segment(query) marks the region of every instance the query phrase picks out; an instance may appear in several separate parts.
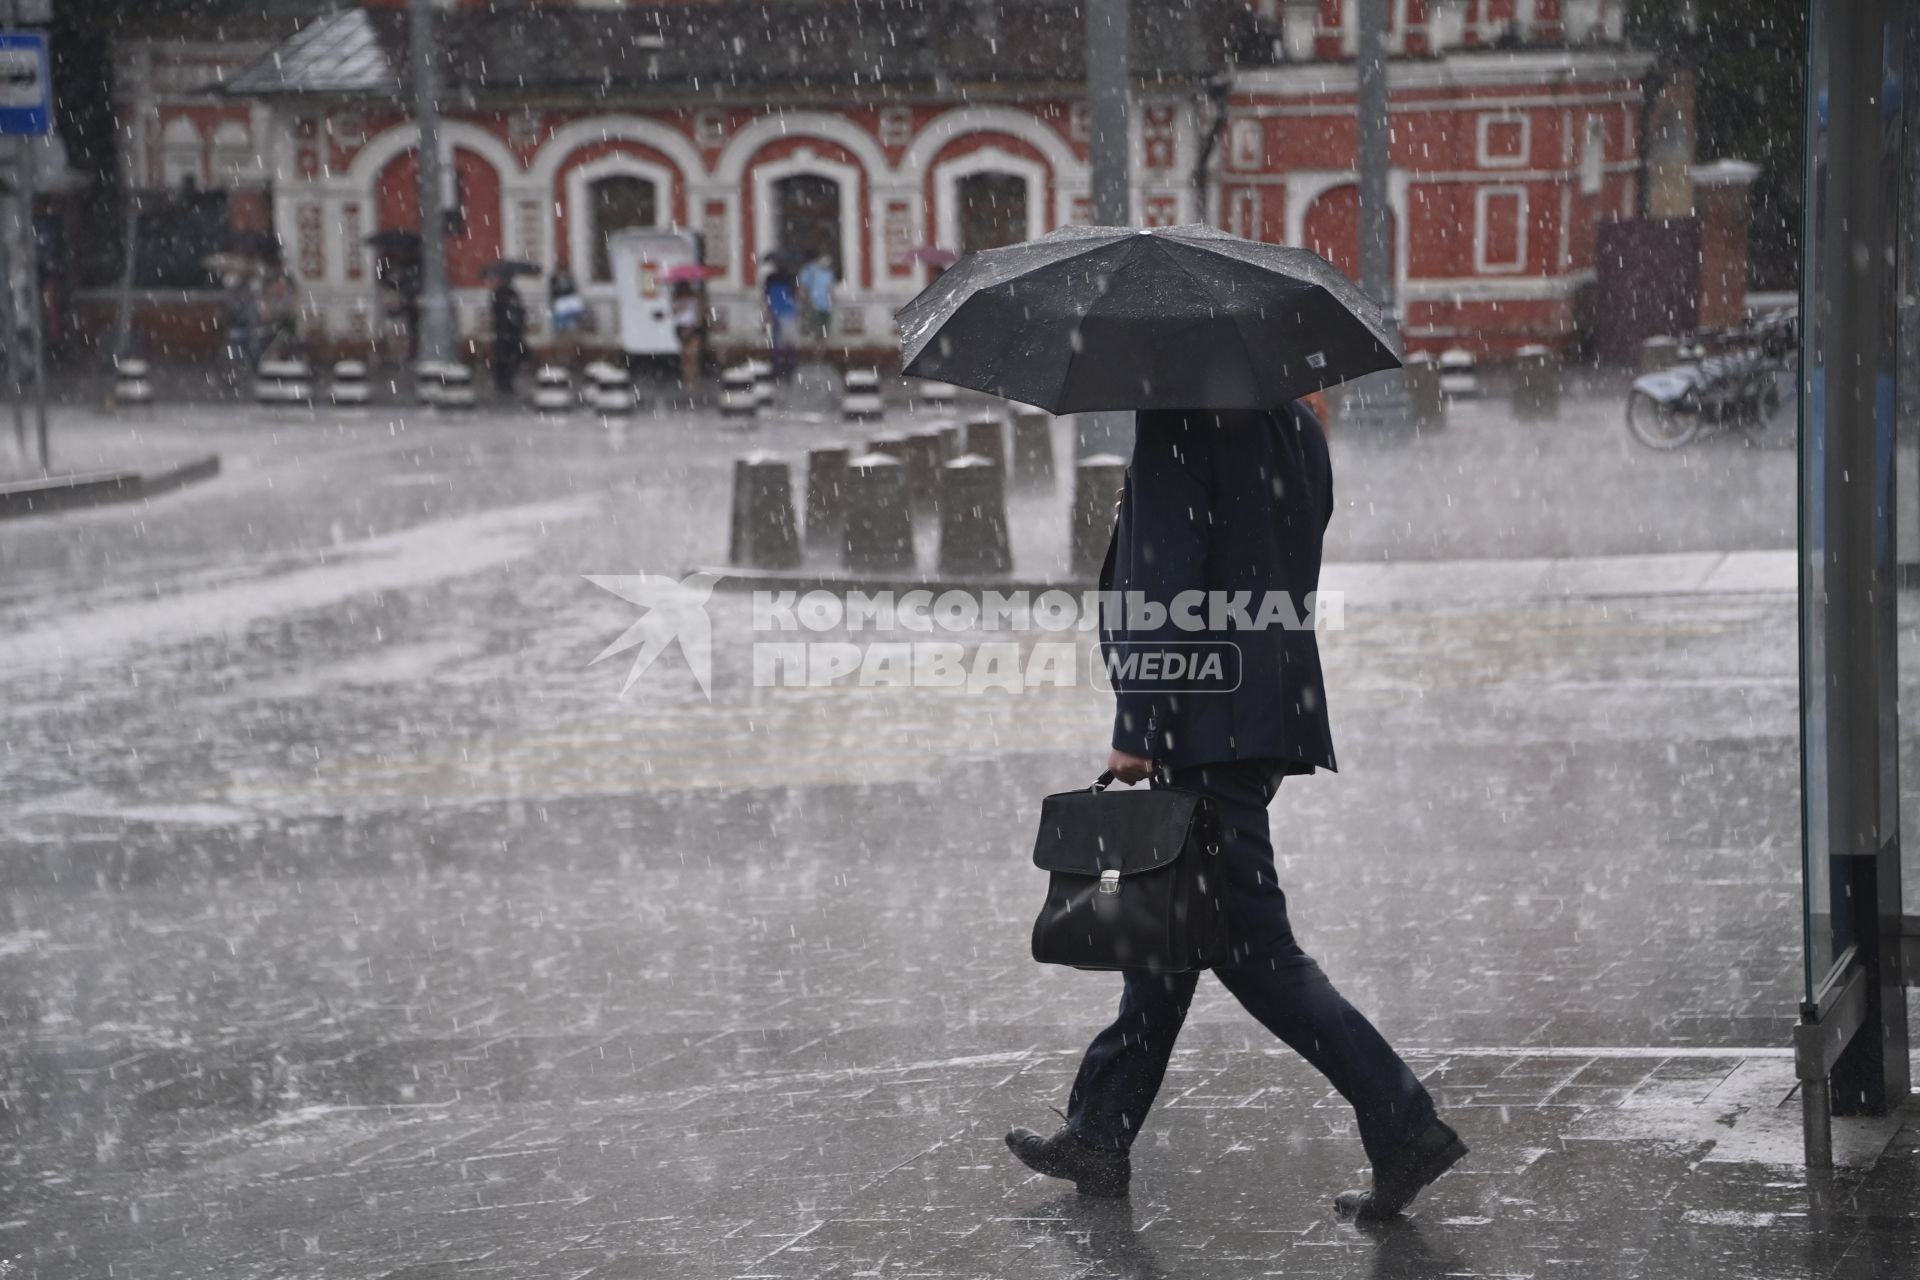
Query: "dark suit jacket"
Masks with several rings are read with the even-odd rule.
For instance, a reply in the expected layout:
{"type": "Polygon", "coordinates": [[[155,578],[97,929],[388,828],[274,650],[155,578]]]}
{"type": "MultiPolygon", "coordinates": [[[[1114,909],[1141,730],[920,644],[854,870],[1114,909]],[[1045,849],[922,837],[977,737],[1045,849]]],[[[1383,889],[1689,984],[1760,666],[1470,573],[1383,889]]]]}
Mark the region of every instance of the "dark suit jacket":
{"type": "Polygon", "coordinates": [[[1241,759],[1280,759],[1292,774],[1335,768],[1311,608],[1320,570],[1323,534],[1332,512],[1332,479],[1326,439],[1311,410],[1297,403],[1278,411],[1162,411],[1136,414],[1136,442],[1101,586],[1123,601],[1130,592],[1170,610],[1157,627],[1152,616],[1130,619],[1112,595],[1102,599],[1101,634],[1117,693],[1114,747],[1174,767],[1241,759]],[[1239,686],[1232,691],[1131,677],[1112,660],[1127,650],[1197,643],[1237,645],[1239,686]],[[1246,599],[1245,613],[1203,611],[1205,630],[1182,629],[1171,614],[1177,596],[1190,591],[1221,593],[1216,599],[1246,599]],[[1250,627],[1269,591],[1283,593],[1301,627],[1250,627]]]}

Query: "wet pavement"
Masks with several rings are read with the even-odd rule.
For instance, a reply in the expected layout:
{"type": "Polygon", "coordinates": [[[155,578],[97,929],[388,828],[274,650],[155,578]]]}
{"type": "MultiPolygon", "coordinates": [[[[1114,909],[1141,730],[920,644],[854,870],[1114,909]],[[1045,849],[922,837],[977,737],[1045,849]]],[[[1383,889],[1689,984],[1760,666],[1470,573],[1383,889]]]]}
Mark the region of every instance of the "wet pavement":
{"type": "Polygon", "coordinates": [[[0,538],[0,1253],[29,1277],[877,1276],[1616,1275],[1890,1276],[1911,1274],[1920,1168],[1913,1131],[1843,1125],[1840,1174],[1808,1181],[1787,1043],[1800,983],[1795,622],[1789,559],[1687,554],[1791,547],[1792,451],[1775,436],[1648,455],[1597,400],[1542,435],[1478,405],[1430,441],[1337,440],[1347,624],[1324,642],[1342,774],[1289,781],[1274,805],[1275,840],[1302,941],[1428,1080],[1475,1152],[1400,1228],[1368,1234],[1332,1222],[1326,1203],[1363,1162],[1344,1107],[1207,982],[1142,1143],[1131,1203],[1087,1203],[1013,1166],[998,1140],[1008,1123],[1044,1124],[1115,995],[1112,978],[1035,967],[1025,949],[1039,887],[1026,850],[1039,794],[1084,782],[1103,753],[1106,699],[1086,687],[1000,692],[750,686],[748,598],[715,595],[712,702],[673,655],[621,700],[622,663],[588,664],[636,612],[581,575],[679,570],[721,557],[731,457],[843,436],[839,423],[781,419],[741,437],[708,416],[603,427],[483,414],[467,422],[167,410],[138,428],[153,444],[219,448],[221,478],[142,506],[12,523],[0,538]]]}

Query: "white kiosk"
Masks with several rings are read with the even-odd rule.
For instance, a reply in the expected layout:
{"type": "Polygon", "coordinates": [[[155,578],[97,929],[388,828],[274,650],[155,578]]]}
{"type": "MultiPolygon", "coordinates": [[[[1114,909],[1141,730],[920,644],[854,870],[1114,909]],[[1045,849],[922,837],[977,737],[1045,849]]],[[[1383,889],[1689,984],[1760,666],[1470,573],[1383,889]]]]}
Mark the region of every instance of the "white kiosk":
{"type": "Polygon", "coordinates": [[[682,230],[629,228],[609,234],[607,244],[614,277],[620,346],[627,354],[642,356],[677,356],[680,348],[673,320],[673,285],[665,276],[675,266],[698,264],[700,257],[700,240],[694,232],[682,230]]]}

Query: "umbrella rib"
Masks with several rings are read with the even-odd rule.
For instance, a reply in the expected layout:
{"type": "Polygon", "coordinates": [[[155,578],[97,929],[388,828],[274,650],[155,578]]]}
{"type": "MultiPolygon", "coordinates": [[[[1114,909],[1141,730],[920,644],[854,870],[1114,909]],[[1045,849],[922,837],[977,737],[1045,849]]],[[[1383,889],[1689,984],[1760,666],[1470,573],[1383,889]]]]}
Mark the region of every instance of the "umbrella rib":
{"type": "MultiPolygon", "coordinates": [[[[1256,371],[1255,376],[1257,384],[1264,384],[1265,380],[1259,371],[1265,367],[1248,339],[1237,310],[1223,305],[1223,309],[1233,324],[1233,328],[1252,369],[1256,371]]],[[[1220,306],[1220,301],[1212,286],[1198,275],[1175,254],[1167,253],[1167,257],[1210,299],[1220,306]]],[[[1262,390],[1262,399],[1266,395],[1262,390]]]]}
{"type": "MultiPolygon", "coordinates": [[[[1084,350],[1084,342],[1072,344],[1058,384],[1056,399],[1063,398],[1076,362],[1084,350]]],[[[1145,237],[1135,236],[1126,256],[1113,266],[1113,274],[1119,274],[1140,252],[1140,243],[1145,237]]],[[[1088,306],[1076,325],[1076,332],[1091,318],[1093,310],[1108,295],[1104,294],[1088,306]]],[[[1068,258],[1060,261],[1072,261],[1068,258]]]]}
{"type": "MultiPolygon", "coordinates": [[[[1225,246],[1204,243],[1198,240],[1178,239],[1168,243],[1207,253],[1214,257],[1242,266],[1278,272],[1277,268],[1261,265],[1246,258],[1227,251],[1225,246]]],[[[1375,324],[1365,312],[1356,310],[1349,304],[1348,309],[1376,339],[1381,345],[1391,349],[1383,328],[1375,324]]],[[[1371,305],[1378,307],[1357,285],[1317,255],[1311,255],[1315,261],[1321,262],[1343,283],[1371,305]]],[[[1296,246],[1268,245],[1263,242],[1245,242],[1275,249],[1294,249],[1302,253],[1296,246]]],[[[1304,278],[1303,283],[1315,288],[1328,289],[1327,283],[1304,278]]]]}

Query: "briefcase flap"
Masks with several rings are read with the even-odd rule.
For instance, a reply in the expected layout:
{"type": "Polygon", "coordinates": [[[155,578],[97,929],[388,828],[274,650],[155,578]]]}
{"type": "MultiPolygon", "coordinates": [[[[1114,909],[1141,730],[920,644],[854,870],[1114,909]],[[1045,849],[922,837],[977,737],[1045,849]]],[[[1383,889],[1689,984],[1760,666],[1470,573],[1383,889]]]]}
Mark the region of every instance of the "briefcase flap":
{"type": "Polygon", "coordinates": [[[1174,861],[1182,851],[1202,797],[1196,793],[1162,788],[1114,792],[1074,791],[1045,797],[1033,858],[1035,865],[1046,871],[1096,878],[1111,869],[1123,876],[1161,869],[1174,861]]]}

